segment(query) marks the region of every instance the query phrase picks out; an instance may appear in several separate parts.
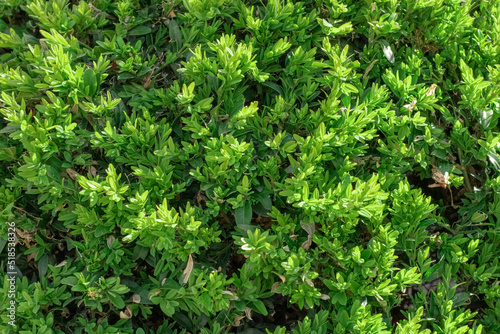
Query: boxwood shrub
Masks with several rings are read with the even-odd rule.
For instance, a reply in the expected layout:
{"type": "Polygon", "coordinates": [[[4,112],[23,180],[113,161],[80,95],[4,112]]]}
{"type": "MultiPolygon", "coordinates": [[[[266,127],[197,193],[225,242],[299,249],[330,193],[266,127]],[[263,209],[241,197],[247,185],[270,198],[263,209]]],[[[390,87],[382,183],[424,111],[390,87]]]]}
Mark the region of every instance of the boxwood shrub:
{"type": "Polygon", "coordinates": [[[203,334],[236,333],[257,334],[394,333],[459,334],[500,333],[500,97],[500,0],[246,0],[4,0],[0,2],[0,268],[0,332],[5,333],[70,333],[203,334]]]}

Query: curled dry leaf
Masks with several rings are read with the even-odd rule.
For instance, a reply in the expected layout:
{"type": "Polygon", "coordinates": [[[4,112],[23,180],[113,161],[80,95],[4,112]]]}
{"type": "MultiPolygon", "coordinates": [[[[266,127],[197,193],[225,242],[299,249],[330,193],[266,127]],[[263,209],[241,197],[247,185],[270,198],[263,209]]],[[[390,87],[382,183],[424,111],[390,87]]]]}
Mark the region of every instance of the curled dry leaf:
{"type": "Polygon", "coordinates": [[[312,243],[312,237],[310,236],[308,236],[307,240],[302,243],[301,247],[305,250],[307,251],[311,245],[312,243]]]}
{"type": "Polygon", "coordinates": [[[275,292],[276,290],[280,285],[280,284],[279,282],[275,282],[272,286],[271,288],[271,292],[275,292]]]}
{"type": "Polygon", "coordinates": [[[70,314],[69,310],[68,308],[64,308],[62,311],[61,316],[65,318],[68,318],[70,314]]]}
{"type": "Polygon", "coordinates": [[[436,84],[432,84],[428,91],[427,90],[426,96],[430,96],[435,94],[435,90],[437,87],[437,85],[436,84]]]}
{"type": "Polygon", "coordinates": [[[97,173],[97,171],[95,167],[91,166],[89,166],[89,173],[92,177],[96,177],[97,173]]]}
{"type": "Polygon", "coordinates": [[[331,299],[330,296],[329,296],[325,294],[323,294],[321,298],[323,300],[327,300],[331,299]]]}
{"type": "Polygon", "coordinates": [[[144,82],[144,87],[146,90],[149,89],[151,82],[151,75],[147,77],[145,83],[144,82]]]}
{"type": "Polygon", "coordinates": [[[234,320],[233,321],[235,327],[237,327],[241,326],[241,320],[242,320],[246,317],[244,316],[235,316],[234,320]]]}
{"type": "Polygon", "coordinates": [[[417,100],[415,97],[412,102],[403,106],[404,107],[410,111],[412,111],[416,105],[417,101],[417,100]]]}
{"type": "Polygon", "coordinates": [[[222,292],[222,294],[224,294],[231,295],[230,301],[231,300],[238,300],[238,297],[235,295],[230,291],[225,290],[225,291],[222,292]]]}
{"type": "Polygon", "coordinates": [[[433,166],[432,171],[432,178],[434,179],[435,183],[428,186],[429,188],[433,188],[438,187],[447,188],[449,184],[450,185],[448,172],[447,172],[443,175],[441,171],[435,166],[433,166]]]}
{"type": "Polygon", "coordinates": [[[306,283],[307,283],[312,287],[314,288],[314,282],[313,284],[312,280],[308,279],[306,279],[306,283]]]}
{"type": "Polygon", "coordinates": [[[132,312],[129,307],[128,305],[125,310],[126,311],[121,311],[120,314],[120,318],[123,319],[130,319],[132,316],[132,312]]]}
{"type": "Polygon", "coordinates": [[[35,256],[36,258],[37,252],[33,252],[35,253],[28,254],[26,260],[27,258],[27,262],[29,262],[33,260],[34,260],[35,256]]]}
{"type": "Polygon", "coordinates": [[[69,176],[72,180],[75,180],[76,179],[76,175],[77,175],[79,174],[75,171],[69,168],[67,168],[66,171],[69,176]]]}
{"type": "Polygon", "coordinates": [[[66,265],[67,261],[65,260],[55,266],[56,267],[64,267],[62,266],[66,265]]]}
{"type": "Polygon", "coordinates": [[[248,307],[245,307],[245,313],[246,317],[250,320],[253,320],[251,316],[251,314],[252,310],[248,307]]]}
{"type": "Polygon", "coordinates": [[[136,294],[135,293],[132,297],[132,302],[136,303],[140,303],[141,302],[141,298],[140,295],[136,294]]]}
{"type": "Polygon", "coordinates": [[[190,275],[193,268],[193,261],[192,256],[190,253],[187,265],[183,273],[184,277],[183,282],[185,284],[188,282],[189,278],[190,275]]]}
{"type": "Polygon", "coordinates": [[[368,75],[370,71],[371,71],[375,64],[378,60],[379,59],[375,59],[366,69],[362,78],[363,81],[368,75]]]}

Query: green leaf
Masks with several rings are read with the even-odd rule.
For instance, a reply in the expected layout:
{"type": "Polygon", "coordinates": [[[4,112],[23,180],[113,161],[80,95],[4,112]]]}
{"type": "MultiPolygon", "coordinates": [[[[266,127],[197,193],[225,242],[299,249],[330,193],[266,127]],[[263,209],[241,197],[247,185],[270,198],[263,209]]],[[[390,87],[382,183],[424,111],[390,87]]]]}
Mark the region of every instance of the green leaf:
{"type": "Polygon", "coordinates": [[[83,81],[86,88],[87,89],[88,87],[88,96],[92,98],[95,94],[97,90],[97,80],[94,71],[91,69],[87,69],[84,74],[83,77],[83,81]]]}
{"type": "Polygon", "coordinates": [[[256,311],[265,316],[267,316],[268,312],[263,302],[259,300],[256,300],[251,303],[250,304],[250,308],[256,311]]]}
{"type": "Polygon", "coordinates": [[[40,278],[45,276],[47,272],[48,266],[48,256],[49,255],[45,254],[40,259],[38,263],[38,268],[39,276],[40,278]]]}
{"type": "Polygon", "coordinates": [[[180,312],[177,312],[173,314],[172,317],[176,322],[184,328],[193,331],[193,322],[184,314],[180,312]]]}
{"type": "Polygon", "coordinates": [[[345,306],[347,303],[347,297],[345,292],[338,292],[333,296],[332,301],[332,303],[338,303],[345,306]]]}
{"type": "Polygon", "coordinates": [[[284,92],[282,88],[282,87],[275,83],[267,81],[263,82],[261,84],[267,87],[272,89],[277,92],[280,96],[285,96],[284,92]]]}
{"type": "Polygon", "coordinates": [[[171,305],[169,301],[165,300],[160,303],[160,307],[165,314],[170,317],[175,313],[175,308],[171,305]]]}
{"type": "Polygon", "coordinates": [[[6,30],[7,26],[8,26],[6,22],[0,19],[0,33],[4,32],[6,30]]]}
{"type": "Polygon", "coordinates": [[[349,322],[349,316],[348,312],[344,309],[340,314],[338,318],[340,323],[344,328],[348,326],[349,322]]]}
{"type": "Polygon", "coordinates": [[[264,208],[265,209],[268,211],[271,211],[272,209],[272,201],[270,197],[271,196],[266,196],[268,197],[263,198],[260,202],[264,208]]]}
{"type": "Polygon", "coordinates": [[[151,28],[144,26],[138,26],[129,31],[129,33],[128,34],[132,36],[138,36],[145,35],[151,32],[152,31],[151,28]]]}
{"type": "Polygon", "coordinates": [[[171,20],[169,24],[169,34],[171,39],[177,42],[178,47],[179,49],[182,44],[182,35],[178,25],[176,21],[175,20],[171,20]]]}
{"type": "Polygon", "coordinates": [[[70,277],[63,278],[60,283],[71,286],[75,286],[78,282],[78,278],[74,276],[70,276],[70,277]]]}
{"type": "Polygon", "coordinates": [[[112,303],[113,305],[119,309],[121,309],[125,307],[125,304],[121,296],[117,294],[112,292],[108,292],[107,294],[109,299],[112,303]]]}

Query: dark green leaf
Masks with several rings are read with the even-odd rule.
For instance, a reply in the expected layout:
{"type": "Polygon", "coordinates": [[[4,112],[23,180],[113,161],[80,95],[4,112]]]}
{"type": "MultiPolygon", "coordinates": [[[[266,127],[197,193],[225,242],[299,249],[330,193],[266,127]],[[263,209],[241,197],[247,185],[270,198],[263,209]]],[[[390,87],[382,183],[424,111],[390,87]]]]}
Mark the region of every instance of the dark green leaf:
{"type": "Polygon", "coordinates": [[[129,33],[128,34],[132,36],[138,36],[145,35],[151,32],[151,28],[150,28],[146,26],[138,26],[129,31],[129,33]]]}

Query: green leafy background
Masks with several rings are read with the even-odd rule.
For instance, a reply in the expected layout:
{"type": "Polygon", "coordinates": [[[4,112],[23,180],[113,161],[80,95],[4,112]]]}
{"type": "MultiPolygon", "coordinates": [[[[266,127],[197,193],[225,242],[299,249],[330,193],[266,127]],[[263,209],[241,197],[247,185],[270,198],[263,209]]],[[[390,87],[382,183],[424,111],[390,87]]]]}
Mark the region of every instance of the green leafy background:
{"type": "Polygon", "coordinates": [[[500,0],[339,1],[143,0],[5,0],[0,2],[0,221],[16,223],[16,328],[8,325],[9,287],[7,276],[8,224],[1,224],[0,332],[4,333],[293,333],[500,333],[500,137],[497,124],[500,116],[500,0]]]}

